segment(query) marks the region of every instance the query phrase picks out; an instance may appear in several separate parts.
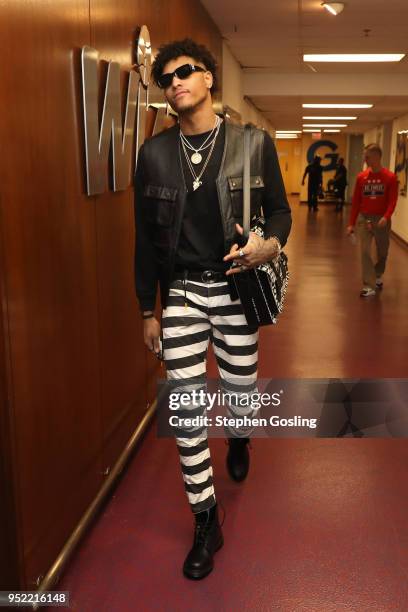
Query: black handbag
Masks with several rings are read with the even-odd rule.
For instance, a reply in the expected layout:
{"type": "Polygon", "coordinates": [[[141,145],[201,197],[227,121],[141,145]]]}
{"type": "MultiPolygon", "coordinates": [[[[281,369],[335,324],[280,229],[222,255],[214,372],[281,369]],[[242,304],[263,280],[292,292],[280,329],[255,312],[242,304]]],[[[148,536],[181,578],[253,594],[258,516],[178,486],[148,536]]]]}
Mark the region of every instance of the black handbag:
{"type": "MultiPolygon", "coordinates": [[[[282,250],[276,258],[255,268],[231,275],[237,292],[241,301],[248,325],[262,326],[277,323],[277,317],[282,311],[289,277],[288,266],[288,258],[282,250]]],[[[265,231],[265,220],[262,216],[254,219],[251,228],[250,212],[250,126],[246,125],[244,129],[244,161],[243,184],[243,237],[248,240],[250,231],[254,232],[263,238],[265,231]]]]}

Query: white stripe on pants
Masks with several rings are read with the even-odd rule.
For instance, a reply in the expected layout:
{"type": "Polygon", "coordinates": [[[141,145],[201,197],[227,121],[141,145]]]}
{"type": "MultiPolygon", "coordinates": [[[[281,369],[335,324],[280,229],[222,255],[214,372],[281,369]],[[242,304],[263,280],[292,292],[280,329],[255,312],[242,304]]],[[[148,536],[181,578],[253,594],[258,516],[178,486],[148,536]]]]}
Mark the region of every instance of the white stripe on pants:
{"type": "MultiPolygon", "coordinates": [[[[181,381],[176,390],[185,392],[205,388],[206,376],[206,360],[209,341],[212,341],[215,355],[223,388],[239,395],[239,390],[247,392],[256,391],[258,340],[258,328],[248,326],[239,300],[231,301],[227,282],[213,283],[206,283],[187,281],[185,288],[183,280],[176,280],[171,284],[168,303],[162,314],[163,349],[168,381],[181,381]],[[185,292],[186,288],[187,308],[185,306],[185,292]]],[[[197,436],[186,438],[176,438],[184,482],[188,500],[194,513],[200,512],[209,508],[215,504],[215,497],[210,453],[208,444],[206,428],[197,428],[189,431],[197,432],[197,436]]],[[[228,416],[243,415],[253,416],[255,410],[250,406],[240,407],[230,404],[227,410],[228,416]]],[[[205,413],[205,407],[192,404],[187,407],[192,416],[205,413]]],[[[251,429],[241,430],[231,430],[231,435],[249,436],[251,429]]]]}

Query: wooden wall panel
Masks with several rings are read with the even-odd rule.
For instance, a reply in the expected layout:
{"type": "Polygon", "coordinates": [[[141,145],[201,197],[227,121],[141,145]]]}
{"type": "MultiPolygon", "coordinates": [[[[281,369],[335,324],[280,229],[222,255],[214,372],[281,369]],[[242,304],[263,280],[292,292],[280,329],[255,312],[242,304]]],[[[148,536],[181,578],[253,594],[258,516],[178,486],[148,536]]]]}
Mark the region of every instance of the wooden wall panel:
{"type": "MultiPolygon", "coordinates": [[[[0,460],[0,494],[7,489],[10,503],[2,506],[1,522],[10,526],[8,545],[14,540],[14,553],[9,556],[8,588],[31,587],[44,575],[102,484],[104,470],[113,465],[144,413],[148,399],[152,399],[155,377],[163,375],[153,357],[144,350],[133,280],[134,223],[133,218],[133,190],[90,197],[85,194],[84,142],[81,97],[80,53],[83,44],[96,47],[102,58],[130,65],[135,33],[143,23],[149,27],[154,48],[170,39],[189,35],[209,45],[217,57],[221,58],[221,37],[198,1],[124,0],[119,4],[113,0],[29,0],[25,3],[3,0],[1,21],[2,71],[0,139],[3,149],[1,169],[0,232],[2,254],[0,293],[4,332],[0,334],[0,422],[2,429],[0,460]],[[20,567],[16,569],[20,551],[20,567]]],[[[156,89],[151,96],[162,96],[156,89]]]]}
{"type": "MultiPolygon", "coordinates": [[[[146,410],[147,403],[146,382],[146,362],[147,358],[142,339],[142,322],[138,314],[138,307],[134,287],[133,255],[134,251],[134,215],[133,188],[119,192],[108,191],[92,198],[95,203],[98,271],[100,358],[101,368],[101,410],[104,469],[111,469],[146,410]]],[[[132,52],[143,15],[137,12],[138,3],[131,0],[122,0],[120,10],[109,0],[90,0],[91,46],[98,50],[103,64],[110,60],[117,61],[122,67],[122,99],[125,100],[126,72],[133,63],[132,52]]],[[[103,102],[103,91],[101,90],[100,107],[103,102]]]]}
{"type": "MultiPolygon", "coordinates": [[[[9,341],[7,310],[7,303],[2,299],[3,309],[0,318],[0,590],[5,590],[13,584],[18,584],[19,566],[22,566],[22,540],[19,528],[16,481],[15,476],[15,450],[13,442],[14,437],[10,435],[14,427],[13,408],[11,398],[11,391],[9,341]]],[[[0,222],[0,295],[5,296],[4,277],[3,240],[1,234],[2,227],[0,222]]]]}
{"type": "Polygon", "coordinates": [[[7,306],[12,376],[12,397],[15,419],[16,464],[25,568],[20,581],[32,588],[37,578],[44,574],[86,507],[95,495],[101,483],[101,440],[98,338],[98,303],[96,263],[95,206],[84,194],[84,166],[81,127],[80,84],[76,68],[80,47],[89,41],[89,9],[87,0],[52,1],[34,0],[30,2],[2,2],[2,13],[2,109],[0,120],[0,140],[5,148],[1,166],[1,217],[4,254],[4,296],[7,306]]]}

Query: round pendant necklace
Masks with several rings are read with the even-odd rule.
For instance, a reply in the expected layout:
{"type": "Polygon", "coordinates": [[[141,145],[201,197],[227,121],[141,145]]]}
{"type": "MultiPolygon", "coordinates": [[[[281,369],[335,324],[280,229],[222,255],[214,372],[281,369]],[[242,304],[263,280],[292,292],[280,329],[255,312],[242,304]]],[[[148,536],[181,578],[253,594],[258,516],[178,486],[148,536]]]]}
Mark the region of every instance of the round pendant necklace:
{"type": "Polygon", "coordinates": [[[192,164],[197,165],[202,162],[203,158],[200,152],[212,146],[213,142],[218,134],[219,128],[221,124],[221,119],[216,115],[215,124],[213,128],[207,137],[199,148],[196,150],[180,130],[180,137],[182,142],[184,146],[194,152],[190,157],[192,164]]]}
{"type": "Polygon", "coordinates": [[[202,159],[202,157],[200,153],[196,152],[191,156],[191,159],[192,163],[196,165],[201,163],[202,159]]]}
{"type": "MultiPolygon", "coordinates": [[[[180,141],[181,147],[185,156],[186,161],[193,179],[193,190],[196,191],[202,184],[202,178],[213,152],[218,134],[220,129],[221,121],[218,121],[217,124],[214,137],[209,145],[209,151],[206,159],[201,170],[197,176],[194,168],[192,164],[194,163],[193,159],[198,155],[201,160],[201,156],[195,148],[193,156],[187,151],[192,148],[191,145],[188,148],[188,140],[181,138],[180,141]]],[[[203,150],[202,147],[198,150],[203,150]]],[[[204,148],[208,148],[207,146],[204,148]]]]}

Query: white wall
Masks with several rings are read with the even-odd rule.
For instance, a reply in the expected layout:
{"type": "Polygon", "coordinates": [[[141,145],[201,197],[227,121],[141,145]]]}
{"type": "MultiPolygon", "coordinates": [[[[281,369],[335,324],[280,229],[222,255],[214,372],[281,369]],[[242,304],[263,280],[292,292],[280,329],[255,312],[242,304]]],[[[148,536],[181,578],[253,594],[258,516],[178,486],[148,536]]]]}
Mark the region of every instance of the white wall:
{"type": "Polygon", "coordinates": [[[243,95],[242,82],[242,70],[239,64],[231,52],[224,40],[223,45],[222,74],[222,102],[224,106],[229,106],[242,116],[243,95]]]}
{"type": "Polygon", "coordinates": [[[369,130],[364,133],[364,146],[367,146],[369,144],[375,143],[381,146],[382,146],[382,130],[380,125],[376,127],[369,130]]]}
{"type": "MultiPolygon", "coordinates": [[[[398,202],[392,218],[392,228],[394,232],[407,242],[408,242],[408,196],[403,196],[399,195],[398,202]]],[[[398,131],[408,130],[408,114],[393,121],[390,160],[390,168],[393,172],[395,168],[396,147],[397,135],[398,131]]]]}
{"type": "Polygon", "coordinates": [[[222,104],[229,107],[239,114],[242,123],[250,122],[257,126],[266,129],[273,137],[275,133],[274,126],[264,117],[248,99],[244,99],[243,90],[243,72],[240,65],[231,52],[224,40],[223,47],[222,91],[222,104]]]}
{"type": "Polygon", "coordinates": [[[391,161],[390,157],[392,141],[393,122],[389,121],[368,131],[364,135],[364,147],[371,143],[377,143],[382,149],[383,153],[382,158],[383,166],[391,169],[391,161]]]}

